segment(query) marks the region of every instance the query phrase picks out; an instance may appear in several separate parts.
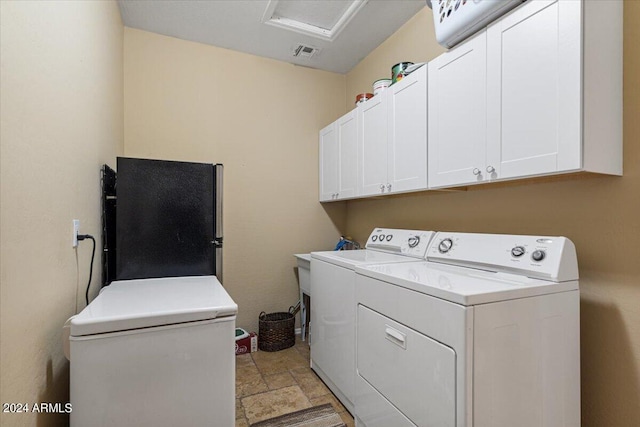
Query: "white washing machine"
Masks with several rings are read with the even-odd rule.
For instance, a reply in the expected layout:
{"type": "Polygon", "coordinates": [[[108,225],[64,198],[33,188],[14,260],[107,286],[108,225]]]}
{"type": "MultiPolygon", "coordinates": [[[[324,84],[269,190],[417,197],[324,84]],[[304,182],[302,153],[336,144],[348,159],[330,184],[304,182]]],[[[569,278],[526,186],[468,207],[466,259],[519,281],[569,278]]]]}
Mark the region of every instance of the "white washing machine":
{"type": "Polygon", "coordinates": [[[355,266],[380,263],[397,263],[413,261],[424,257],[428,244],[434,233],[425,231],[375,228],[369,237],[364,250],[311,252],[311,320],[310,324],[311,360],[311,367],[352,414],[354,409],[355,381],[355,327],[356,313],[355,290],[355,266]]]}
{"type": "Polygon", "coordinates": [[[233,426],[235,422],[235,324],[237,306],[214,276],[184,277],[117,281],[111,283],[80,313],[67,321],[69,336],[71,427],[206,426],[233,426]]]}
{"type": "Polygon", "coordinates": [[[355,405],[356,425],[370,427],[436,426],[451,427],[580,427],[580,360],[578,271],[575,248],[571,241],[562,237],[491,235],[438,232],[427,251],[427,261],[357,267],[356,291],[357,307],[357,374],[355,405]]]}

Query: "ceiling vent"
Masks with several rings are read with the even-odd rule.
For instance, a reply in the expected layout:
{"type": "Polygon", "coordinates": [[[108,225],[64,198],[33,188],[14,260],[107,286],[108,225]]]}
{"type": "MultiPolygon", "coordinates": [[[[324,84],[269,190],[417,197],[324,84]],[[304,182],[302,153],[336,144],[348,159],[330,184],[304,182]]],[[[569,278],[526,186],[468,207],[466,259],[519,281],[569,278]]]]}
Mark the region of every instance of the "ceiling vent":
{"type": "Polygon", "coordinates": [[[299,33],[315,37],[324,40],[333,41],[353,18],[369,0],[345,0],[337,1],[315,0],[300,1],[270,0],[268,4],[262,19],[263,23],[299,33]]]}
{"type": "Polygon", "coordinates": [[[298,44],[293,50],[293,55],[294,57],[303,58],[309,59],[319,52],[319,49],[311,46],[300,44],[298,44]]]}

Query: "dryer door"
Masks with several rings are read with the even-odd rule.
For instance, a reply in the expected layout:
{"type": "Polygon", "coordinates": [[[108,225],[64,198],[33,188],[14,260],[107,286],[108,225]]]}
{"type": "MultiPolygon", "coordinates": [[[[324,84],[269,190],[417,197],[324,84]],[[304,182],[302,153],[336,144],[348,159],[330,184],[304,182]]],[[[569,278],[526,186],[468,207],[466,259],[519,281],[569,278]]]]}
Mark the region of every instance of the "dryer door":
{"type": "Polygon", "coordinates": [[[412,422],[419,426],[431,426],[454,427],[456,417],[455,398],[456,356],[454,350],[424,335],[402,325],[362,305],[358,305],[357,332],[357,367],[359,375],[389,401],[412,422]]]}

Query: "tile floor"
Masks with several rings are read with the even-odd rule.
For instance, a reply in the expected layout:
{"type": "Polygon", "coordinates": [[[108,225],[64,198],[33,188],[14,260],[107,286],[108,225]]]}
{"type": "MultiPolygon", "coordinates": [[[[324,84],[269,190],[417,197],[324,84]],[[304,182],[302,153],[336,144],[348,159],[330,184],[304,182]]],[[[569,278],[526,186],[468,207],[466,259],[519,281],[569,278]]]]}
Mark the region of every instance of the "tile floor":
{"type": "Polygon", "coordinates": [[[253,423],[288,413],[326,403],[331,403],[344,421],[347,427],[354,427],[353,419],[343,406],[310,368],[309,363],[310,352],[307,343],[302,341],[298,338],[294,347],[276,352],[259,352],[236,356],[236,427],[246,427],[253,423]]]}

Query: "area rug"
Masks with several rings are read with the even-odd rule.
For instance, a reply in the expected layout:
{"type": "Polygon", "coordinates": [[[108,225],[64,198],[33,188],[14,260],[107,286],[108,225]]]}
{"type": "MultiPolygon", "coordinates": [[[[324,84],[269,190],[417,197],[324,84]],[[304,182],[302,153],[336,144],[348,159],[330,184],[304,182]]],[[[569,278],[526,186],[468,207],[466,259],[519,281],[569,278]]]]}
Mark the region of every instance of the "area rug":
{"type": "Polygon", "coordinates": [[[346,427],[339,414],[337,414],[330,403],[321,405],[287,414],[252,424],[250,427],[346,427]]]}

